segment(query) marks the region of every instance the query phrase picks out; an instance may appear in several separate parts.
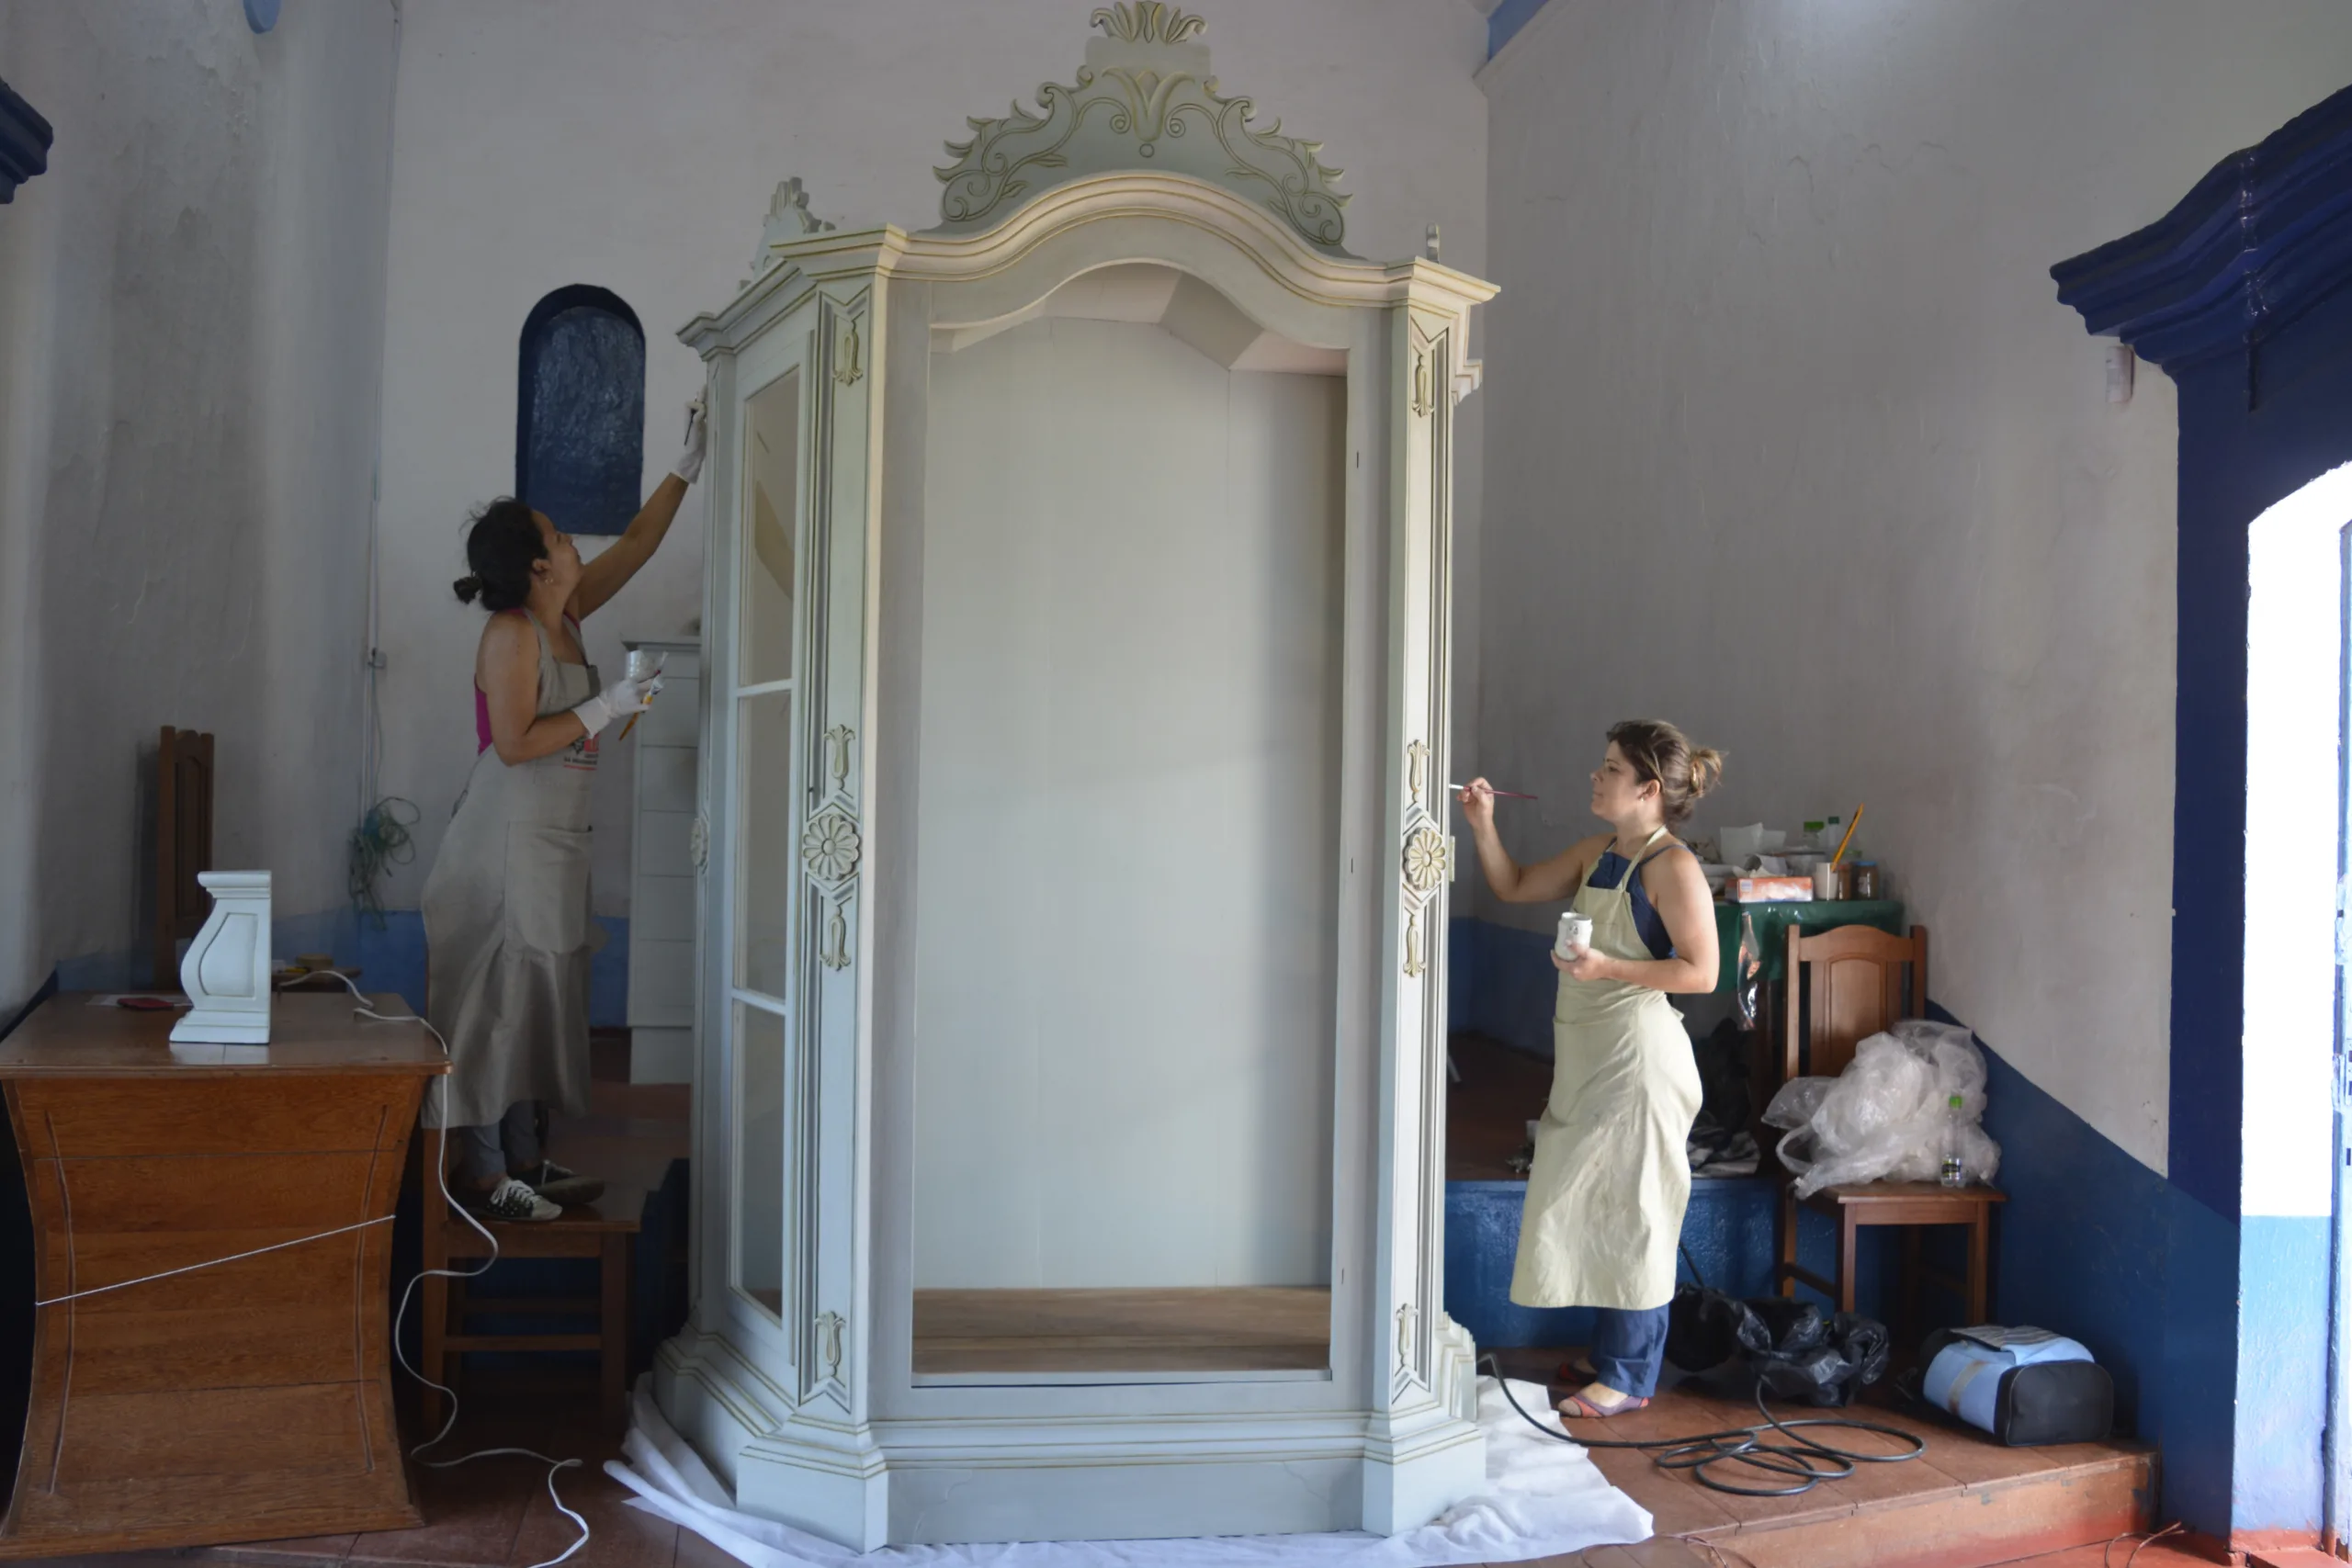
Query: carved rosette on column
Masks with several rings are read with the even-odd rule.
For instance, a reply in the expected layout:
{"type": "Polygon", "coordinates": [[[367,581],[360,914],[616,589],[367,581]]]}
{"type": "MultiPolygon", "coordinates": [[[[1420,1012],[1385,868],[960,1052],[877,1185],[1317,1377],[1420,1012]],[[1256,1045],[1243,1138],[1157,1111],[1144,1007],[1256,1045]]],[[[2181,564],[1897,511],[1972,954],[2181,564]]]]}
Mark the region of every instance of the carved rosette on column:
{"type": "Polygon", "coordinates": [[[1425,807],[1430,748],[1418,739],[1407,748],[1409,793],[1402,842],[1401,878],[1405,909],[1404,974],[1409,978],[1419,979],[1428,966],[1426,910],[1438,891],[1451,879],[1453,845],[1425,807]]]}
{"type": "Polygon", "coordinates": [[[826,801],[807,818],[800,842],[801,860],[810,886],[824,908],[825,926],[817,956],[826,967],[837,970],[847,968],[851,959],[848,906],[862,857],[862,834],[846,788],[853,731],[846,726],[836,725],[823,734],[831,784],[826,801]]]}

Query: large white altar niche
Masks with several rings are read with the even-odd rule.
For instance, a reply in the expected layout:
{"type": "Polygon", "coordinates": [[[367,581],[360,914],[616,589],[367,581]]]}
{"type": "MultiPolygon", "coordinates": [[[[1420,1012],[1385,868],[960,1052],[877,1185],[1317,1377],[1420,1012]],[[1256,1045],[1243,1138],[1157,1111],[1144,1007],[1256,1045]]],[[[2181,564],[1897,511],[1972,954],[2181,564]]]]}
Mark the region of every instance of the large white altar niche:
{"type": "Polygon", "coordinates": [[[926,1349],[971,1314],[1042,1307],[1029,1371],[1232,1370],[1326,1373],[1326,1324],[1314,1321],[1311,1357],[1297,1326],[1329,1314],[1337,866],[1339,629],[1346,383],[1336,376],[1229,370],[1159,325],[1057,313],[933,357],[922,635],[914,1263],[917,1376],[1003,1364],[926,1349]],[[1154,1299],[972,1300],[966,1292],[1093,1291],[1155,1287],[1154,1299]],[[1088,1339],[1162,1338],[1124,1358],[1088,1339]],[[1312,1298],[1232,1295],[1244,1287],[1305,1288],[1312,1298]]]}
{"type": "Polygon", "coordinates": [[[1442,1312],[1445,825],[1452,405],[1476,378],[1461,350],[1486,285],[1423,257],[1369,264],[1345,251],[1342,196],[1317,152],[1217,88],[1196,17],[1125,0],[1100,11],[1079,80],[950,145],[936,227],[833,229],[786,182],[738,292],[681,333],[708,363],[712,439],[705,630],[692,1310],[653,1367],[654,1397],[748,1510],[850,1545],[1413,1529],[1485,1484],[1470,1342],[1442,1312]]]}

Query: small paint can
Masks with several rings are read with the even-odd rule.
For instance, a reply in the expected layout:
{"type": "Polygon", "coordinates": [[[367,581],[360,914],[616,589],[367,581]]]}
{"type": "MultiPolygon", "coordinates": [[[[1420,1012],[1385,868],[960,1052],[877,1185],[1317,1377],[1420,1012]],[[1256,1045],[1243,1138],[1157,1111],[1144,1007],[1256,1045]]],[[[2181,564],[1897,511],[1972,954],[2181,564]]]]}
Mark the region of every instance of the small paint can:
{"type": "Polygon", "coordinates": [[[1573,959],[1589,949],[1594,924],[1589,916],[1571,910],[1560,915],[1555,941],[1555,953],[1563,959],[1573,959]]]}

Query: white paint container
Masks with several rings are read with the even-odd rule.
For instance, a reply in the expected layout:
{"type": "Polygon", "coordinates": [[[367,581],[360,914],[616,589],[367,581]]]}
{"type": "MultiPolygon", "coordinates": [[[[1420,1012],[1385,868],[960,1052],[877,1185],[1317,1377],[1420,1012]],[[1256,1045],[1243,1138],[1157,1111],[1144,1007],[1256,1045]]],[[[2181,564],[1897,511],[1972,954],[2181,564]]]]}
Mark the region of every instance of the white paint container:
{"type": "Polygon", "coordinates": [[[1555,947],[1555,954],[1564,959],[1573,959],[1589,948],[1593,926],[1591,918],[1570,909],[1560,916],[1555,947]]]}

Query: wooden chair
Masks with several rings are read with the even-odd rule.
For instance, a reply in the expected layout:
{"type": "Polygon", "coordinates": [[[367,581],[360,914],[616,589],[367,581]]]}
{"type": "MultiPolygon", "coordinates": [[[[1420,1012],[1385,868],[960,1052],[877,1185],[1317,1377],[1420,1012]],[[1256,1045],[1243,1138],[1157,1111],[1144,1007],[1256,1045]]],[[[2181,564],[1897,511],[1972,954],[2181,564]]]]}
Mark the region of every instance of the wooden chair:
{"type": "Polygon", "coordinates": [[[212,869],[214,736],[164,726],[161,731],[157,772],[155,852],[155,902],[151,984],[157,990],[177,989],[179,971],[178,942],[197,935],[209,914],[210,897],[196,880],[198,873],[212,869]]]}
{"type": "MultiPolygon", "coordinates": [[[[508,1223],[476,1215],[496,1239],[501,1258],[576,1258],[600,1260],[600,1290],[596,1296],[497,1298],[471,1294],[469,1281],[426,1275],[422,1287],[421,1370],[426,1380],[456,1388],[456,1358],[468,1351],[533,1352],[599,1351],[603,1414],[616,1430],[627,1424],[629,1290],[632,1254],[647,1197],[644,1190],[613,1182],[595,1205],[566,1207],[559,1219],[542,1223],[508,1223]],[[497,1334],[469,1332],[468,1319],[495,1315],[594,1319],[594,1332],[497,1334]]],[[[424,1263],[428,1270],[466,1265],[492,1256],[492,1248],[467,1220],[452,1212],[434,1172],[447,1157],[445,1131],[421,1128],[424,1165],[424,1263]]],[[[443,1420],[439,1394],[428,1386],[423,1392],[423,1420],[428,1433],[443,1420]]]]}
{"type": "MultiPolygon", "coordinates": [[[[1782,1295],[1792,1296],[1799,1281],[1829,1296],[1842,1311],[1853,1312],[1859,1231],[1871,1226],[1904,1227],[1903,1309],[1906,1334],[1917,1332],[1918,1287],[1923,1279],[1964,1297],[1971,1325],[1987,1322],[1991,1211],[2006,1195],[1985,1185],[1952,1190],[1932,1183],[1875,1183],[1823,1188],[1802,1203],[1836,1219],[1840,1232],[1835,1279],[1826,1279],[1798,1265],[1799,1199],[1784,1172],[1781,1204],[1779,1275],[1782,1295]],[[1968,1226],[1968,1266],[1963,1279],[1922,1268],[1916,1227],[1949,1224],[1968,1226]]],[[[1788,931],[1782,1083],[1803,1075],[1835,1077],[1851,1063],[1860,1042],[1901,1019],[1923,1016],[1928,994],[1928,931],[1915,925],[1906,939],[1864,926],[1847,926],[1809,937],[1793,929],[1788,931]]]]}

